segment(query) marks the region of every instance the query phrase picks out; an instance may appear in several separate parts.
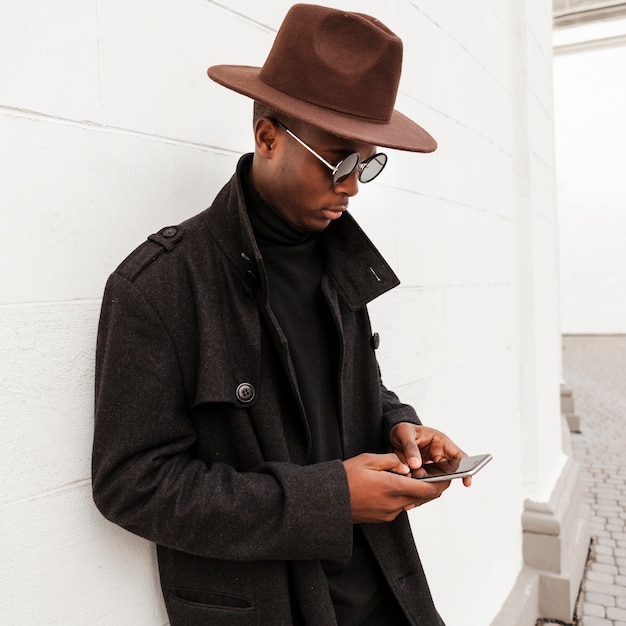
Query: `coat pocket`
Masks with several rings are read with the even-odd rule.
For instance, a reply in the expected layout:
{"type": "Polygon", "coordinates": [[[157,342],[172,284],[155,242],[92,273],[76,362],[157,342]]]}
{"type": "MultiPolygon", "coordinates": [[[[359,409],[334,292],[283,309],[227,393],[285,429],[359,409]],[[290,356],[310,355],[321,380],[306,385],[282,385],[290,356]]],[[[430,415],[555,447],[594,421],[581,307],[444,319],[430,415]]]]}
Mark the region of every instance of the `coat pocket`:
{"type": "Polygon", "coordinates": [[[224,593],[184,588],[174,588],[170,590],[170,594],[175,599],[193,604],[202,605],[218,608],[241,610],[249,610],[254,608],[254,603],[247,599],[242,597],[224,593]]]}

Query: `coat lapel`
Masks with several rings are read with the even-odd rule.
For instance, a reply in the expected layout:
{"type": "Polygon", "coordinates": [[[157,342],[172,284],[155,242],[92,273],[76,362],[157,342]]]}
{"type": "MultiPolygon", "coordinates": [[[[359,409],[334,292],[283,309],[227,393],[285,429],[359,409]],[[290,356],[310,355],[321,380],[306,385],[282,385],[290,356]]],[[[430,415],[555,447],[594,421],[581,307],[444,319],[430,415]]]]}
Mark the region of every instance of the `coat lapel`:
{"type": "Polygon", "coordinates": [[[331,223],[324,236],[327,265],[327,272],[337,290],[351,312],[361,308],[374,299],[400,284],[400,281],[371,241],[347,211],[340,219],[331,223]]]}

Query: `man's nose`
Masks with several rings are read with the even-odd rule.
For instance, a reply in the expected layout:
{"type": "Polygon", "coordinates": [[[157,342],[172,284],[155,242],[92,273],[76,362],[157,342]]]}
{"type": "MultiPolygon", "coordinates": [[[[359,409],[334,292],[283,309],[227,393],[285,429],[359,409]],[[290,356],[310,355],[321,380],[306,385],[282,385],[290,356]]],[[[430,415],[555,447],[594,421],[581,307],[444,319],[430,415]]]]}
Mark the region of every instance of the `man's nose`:
{"type": "Polygon", "coordinates": [[[355,171],[342,181],[334,186],[334,189],[336,193],[344,194],[350,197],[354,196],[358,193],[359,189],[358,172],[358,168],[355,168],[355,171]]]}

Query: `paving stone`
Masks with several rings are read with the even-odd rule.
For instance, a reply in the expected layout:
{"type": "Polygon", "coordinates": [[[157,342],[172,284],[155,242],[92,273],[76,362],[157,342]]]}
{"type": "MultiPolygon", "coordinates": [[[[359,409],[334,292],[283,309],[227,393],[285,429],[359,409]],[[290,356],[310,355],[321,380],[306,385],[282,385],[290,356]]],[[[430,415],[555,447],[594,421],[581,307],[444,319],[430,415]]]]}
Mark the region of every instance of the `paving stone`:
{"type": "Polygon", "coordinates": [[[616,561],[612,555],[595,555],[593,559],[593,562],[601,563],[606,564],[615,565],[616,561]]]}
{"type": "Polygon", "coordinates": [[[584,615],[587,615],[595,617],[602,617],[602,618],[606,616],[606,611],[605,607],[600,605],[588,603],[583,603],[583,609],[584,615]]]}
{"type": "Polygon", "coordinates": [[[599,592],[587,591],[585,594],[585,600],[590,603],[600,605],[606,607],[612,607],[616,606],[616,598],[613,596],[599,592]]]}
{"type": "Polygon", "coordinates": [[[598,545],[601,546],[606,546],[612,548],[618,547],[617,546],[616,540],[610,537],[602,537],[597,540],[598,545]]]}
{"type": "Polygon", "coordinates": [[[583,619],[583,626],[614,626],[613,622],[607,619],[590,616],[589,617],[585,616],[583,619]]]}
{"type": "MultiPolygon", "coordinates": [[[[597,554],[612,555],[610,556],[614,555],[614,550],[611,546],[601,545],[603,544],[599,544],[594,547],[594,552],[597,554]]],[[[600,540],[602,539],[601,537],[600,540]]]]}
{"type": "Polygon", "coordinates": [[[619,608],[615,607],[609,607],[606,611],[606,617],[613,620],[617,620],[626,621],[626,609],[619,608]]]}
{"type": "Polygon", "coordinates": [[[615,581],[615,577],[613,575],[601,572],[591,570],[587,572],[587,581],[593,581],[602,584],[614,585],[615,581]]]}
{"type": "Polygon", "coordinates": [[[591,580],[587,577],[584,583],[584,587],[586,591],[602,593],[617,597],[626,597],[626,587],[612,584],[600,583],[591,580]]]}
{"type": "Polygon", "coordinates": [[[589,571],[593,571],[600,572],[613,575],[614,576],[619,576],[619,569],[615,565],[611,564],[606,564],[595,562],[589,564],[589,571]]]}

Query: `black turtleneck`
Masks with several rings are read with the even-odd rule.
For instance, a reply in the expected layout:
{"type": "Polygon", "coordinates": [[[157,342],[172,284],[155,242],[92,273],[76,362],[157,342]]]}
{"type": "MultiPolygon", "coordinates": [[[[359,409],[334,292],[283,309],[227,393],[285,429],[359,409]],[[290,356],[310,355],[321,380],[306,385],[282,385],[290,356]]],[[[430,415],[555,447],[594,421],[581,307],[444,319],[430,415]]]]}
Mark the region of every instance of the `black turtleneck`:
{"type": "MultiPolygon", "coordinates": [[[[311,438],[310,464],[343,458],[338,411],[338,336],[331,312],[322,290],[321,282],[324,271],[324,260],[319,234],[299,230],[268,206],[244,176],[244,192],[249,218],[268,278],[269,304],[287,340],[311,438]]],[[[353,553],[348,564],[326,561],[321,562],[327,577],[339,626],[401,626],[407,624],[383,578],[359,526],[354,526],[353,553]]]]}
{"type": "Polygon", "coordinates": [[[269,304],[288,342],[291,357],[311,436],[310,464],[343,458],[338,413],[338,339],[334,322],[321,287],[324,265],[318,234],[300,231],[266,205],[248,183],[246,193],[248,213],[258,246],[262,256],[268,279],[269,304]]]}

